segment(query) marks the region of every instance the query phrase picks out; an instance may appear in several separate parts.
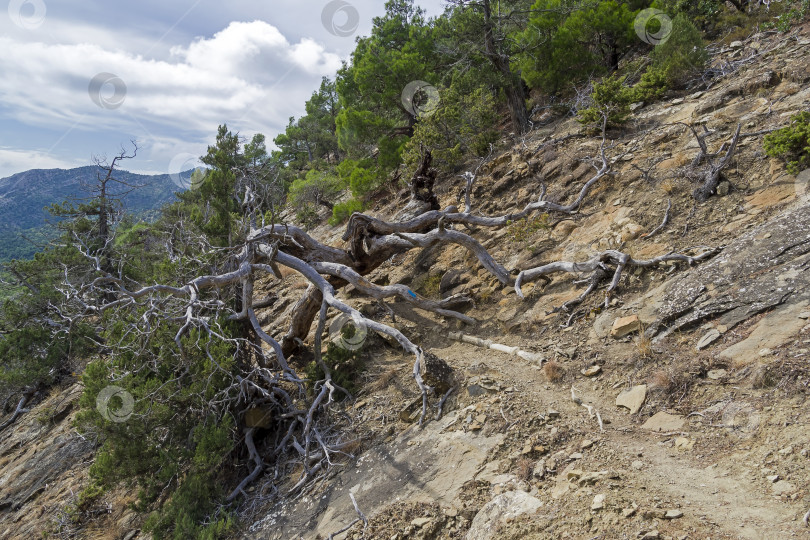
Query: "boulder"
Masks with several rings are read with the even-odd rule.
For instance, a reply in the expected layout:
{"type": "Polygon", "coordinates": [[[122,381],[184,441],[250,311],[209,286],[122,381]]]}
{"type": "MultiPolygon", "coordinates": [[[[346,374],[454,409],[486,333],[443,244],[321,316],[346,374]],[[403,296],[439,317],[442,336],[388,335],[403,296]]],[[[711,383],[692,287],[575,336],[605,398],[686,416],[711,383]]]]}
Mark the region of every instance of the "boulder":
{"type": "Polygon", "coordinates": [[[634,414],[638,412],[646,399],[647,387],[646,385],[637,385],[630,389],[619,394],[616,400],[616,405],[622,407],[629,409],[630,413],[634,414]]]}
{"type": "Polygon", "coordinates": [[[543,505],[542,501],[522,491],[510,491],[497,496],[485,505],[476,515],[465,537],[466,540],[492,540],[498,538],[498,532],[504,522],[526,514],[533,514],[543,505]]]}
{"type": "Polygon", "coordinates": [[[610,335],[615,338],[620,338],[637,331],[642,327],[638,315],[634,314],[629,316],[616,319],[613,324],[610,335]]]}

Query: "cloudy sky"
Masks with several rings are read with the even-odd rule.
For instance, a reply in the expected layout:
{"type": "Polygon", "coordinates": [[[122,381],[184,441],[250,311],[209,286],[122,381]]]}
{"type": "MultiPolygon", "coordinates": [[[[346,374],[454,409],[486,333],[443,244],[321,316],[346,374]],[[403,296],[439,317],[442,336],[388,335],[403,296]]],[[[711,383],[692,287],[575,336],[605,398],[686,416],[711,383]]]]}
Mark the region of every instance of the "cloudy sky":
{"type": "MultiPolygon", "coordinates": [[[[133,172],[166,173],[191,168],[214,138],[219,123],[248,137],[260,131],[270,140],[286,126],[289,117],[303,114],[304,104],[324,76],[332,76],[353,49],[355,37],[369,33],[373,17],[383,14],[383,0],[189,0],[122,2],[102,2],[98,0],[9,0],[7,12],[0,11],[0,178],[32,168],[69,168],[91,164],[92,155],[113,156],[133,138],[139,143],[139,156],[125,165],[133,172]]],[[[442,0],[416,0],[431,16],[442,13],[442,0]]]]}

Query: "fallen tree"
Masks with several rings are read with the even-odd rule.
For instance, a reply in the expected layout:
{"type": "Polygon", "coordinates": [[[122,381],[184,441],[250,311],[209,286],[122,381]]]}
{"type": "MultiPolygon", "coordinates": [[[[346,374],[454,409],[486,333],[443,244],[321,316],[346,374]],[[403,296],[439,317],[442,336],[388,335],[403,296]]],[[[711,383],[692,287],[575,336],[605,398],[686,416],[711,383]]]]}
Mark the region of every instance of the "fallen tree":
{"type": "MultiPolygon", "coordinates": [[[[472,326],[478,321],[458,310],[471,304],[471,299],[456,296],[439,301],[426,299],[402,284],[378,286],[364,278],[388,260],[417,249],[457,245],[467,250],[504,286],[514,286],[518,297],[524,297],[520,285],[555,272],[590,273],[590,285],[582,296],[565,307],[581,302],[612,272],[605,302],[618,285],[622,270],[628,266],[652,267],[666,261],[681,261],[693,264],[713,255],[714,249],[693,257],[674,253],[648,260],[636,260],[618,251],[606,251],[582,263],[559,261],[518,273],[517,279],[472,236],[479,229],[497,229],[537,212],[568,215],[577,213],[595,184],[612,173],[607,149],[605,116],[598,154],[593,159],[594,172],[568,204],[546,200],[545,182],[538,180],[539,197],[519,211],[497,216],[474,214],[471,192],[476,179],[475,173],[468,173],[464,212],[453,206],[437,211],[428,160],[419,170],[412,198],[432,208],[404,221],[390,222],[361,213],[352,214],[343,237],[345,248],[326,245],[296,226],[280,222],[257,228],[255,219],[244,218],[244,241],[234,246],[207,251],[228,254],[227,261],[218,272],[195,276],[178,284],[143,284],[110,271],[87,246],[77,241],[76,246],[95,267],[93,278],[79,283],[66,278],[63,289],[64,303],[54,309],[68,325],[80,320],[102,322],[109,312],[126,324],[122,333],[139,335],[146,344],[165,325],[172,325],[177,355],[204,354],[215,377],[225,381],[224,388],[207,400],[209,410],[242,418],[249,408],[264,404],[273,405],[276,440],[262,456],[257,448],[254,427],[244,426],[242,441],[253,466],[225,500],[234,501],[250,483],[256,481],[272,462],[275,471],[271,481],[275,490],[287,477],[281,473],[293,461],[301,466],[286,495],[300,492],[326,475],[336,456],[344,455],[351,444],[332,428],[328,412],[337,394],[350,394],[336,383],[322,356],[322,337],[330,311],[348,316],[357,326],[389,337],[413,358],[412,376],[421,396],[420,426],[427,417],[429,397],[434,394],[442,406],[453,389],[436,391],[426,374],[428,353],[399,330],[363,314],[339,298],[336,291],[350,283],[357,292],[382,302],[393,297],[437,316],[451,318],[472,326]],[[268,276],[282,277],[281,266],[300,275],[309,285],[291,312],[288,330],[284,336],[271,336],[261,326],[255,310],[269,301],[253,298],[257,281],[268,276]],[[287,359],[304,347],[317,318],[311,350],[324,378],[307,381],[287,359]],[[236,372],[223,366],[220,358],[210,352],[211,341],[226,341],[239,356],[236,372]],[[225,325],[238,324],[243,333],[229,338],[225,325]],[[467,233],[452,228],[457,225],[467,226],[467,233]]],[[[237,200],[246,200],[246,217],[258,213],[242,193],[235,193],[237,200]]],[[[478,345],[498,348],[483,340],[478,345]]],[[[515,351],[521,358],[531,354],[515,351]]],[[[249,183],[237,184],[250,190],[249,183]]]]}

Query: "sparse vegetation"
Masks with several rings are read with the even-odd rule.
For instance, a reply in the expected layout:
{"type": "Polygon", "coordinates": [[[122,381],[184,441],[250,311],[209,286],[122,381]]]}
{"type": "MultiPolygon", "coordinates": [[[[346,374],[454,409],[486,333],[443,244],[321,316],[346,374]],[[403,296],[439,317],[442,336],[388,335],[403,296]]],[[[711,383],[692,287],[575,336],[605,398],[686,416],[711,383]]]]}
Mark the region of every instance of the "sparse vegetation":
{"type": "Polygon", "coordinates": [[[791,117],[790,125],[767,135],[764,140],[764,147],[767,155],[783,159],[787,165],[788,172],[795,175],[804,169],[810,167],[810,112],[804,111],[791,117]]]}
{"type": "Polygon", "coordinates": [[[531,218],[525,218],[509,224],[506,231],[506,235],[512,243],[521,243],[526,241],[533,237],[538,232],[542,230],[548,231],[550,227],[549,223],[550,219],[548,214],[543,214],[539,216],[531,218]]]}
{"type": "Polygon", "coordinates": [[[550,360],[544,364],[542,370],[543,374],[548,381],[552,383],[560,383],[564,378],[566,371],[564,367],[559,363],[553,360],[550,360]]]}

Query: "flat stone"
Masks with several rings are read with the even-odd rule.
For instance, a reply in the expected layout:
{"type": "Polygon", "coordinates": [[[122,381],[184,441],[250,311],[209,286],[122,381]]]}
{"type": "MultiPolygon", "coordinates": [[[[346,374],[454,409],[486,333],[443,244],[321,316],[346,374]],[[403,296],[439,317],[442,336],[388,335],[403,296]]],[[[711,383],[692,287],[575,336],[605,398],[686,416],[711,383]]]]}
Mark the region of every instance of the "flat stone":
{"type": "Polygon", "coordinates": [[[597,375],[602,372],[602,367],[598,365],[595,365],[581,370],[581,374],[584,376],[588,377],[592,377],[597,375]]]}
{"type": "Polygon", "coordinates": [[[660,534],[658,530],[653,530],[645,533],[641,536],[641,540],[657,540],[660,538],[660,534]]]}
{"type": "Polygon", "coordinates": [[[646,385],[637,385],[630,389],[621,393],[616,399],[616,406],[628,408],[631,415],[638,412],[646,399],[647,387],[646,385]]]}
{"type": "Polygon", "coordinates": [[[775,474],[776,475],[770,475],[765,478],[772,483],[776,483],[780,478],[779,475],[775,474]]]}
{"type": "Polygon", "coordinates": [[[683,512],[679,510],[668,510],[663,518],[668,519],[678,519],[684,516],[683,512]]]}
{"type": "Polygon", "coordinates": [[[620,338],[639,330],[641,328],[641,324],[637,314],[636,314],[625,317],[616,319],[613,324],[610,335],[615,338],[620,338]]]}
{"type": "Polygon", "coordinates": [[[605,498],[606,498],[604,494],[597,494],[594,498],[591,505],[591,510],[596,511],[603,509],[605,506],[605,498]]]}
{"type": "Polygon", "coordinates": [[[701,350],[709,346],[721,336],[720,332],[716,329],[711,329],[705,334],[701,337],[696,346],[696,350],[701,350]]]}
{"type": "Polygon", "coordinates": [[[780,480],[772,484],[772,491],[777,495],[789,494],[795,492],[796,489],[794,485],[784,480],[780,480]]]}
{"type": "Polygon", "coordinates": [[[475,516],[465,537],[466,540],[492,540],[498,537],[498,530],[502,524],[519,516],[527,514],[534,514],[544,504],[540,500],[522,491],[510,491],[497,496],[485,505],[475,516]]]}
{"type": "Polygon", "coordinates": [[[810,319],[810,311],[806,311],[801,313],[798,315],[798,318],[805,320],[810,319]]]}
{"type": "Polygon", "coordinates": [[[741,48],[743,47],[743,43],[740,41],[733,41],[729,45],[731,49],[736,49],[741,48]]]}
{"type": "Polygon", "coordinates": [[[630,111],[633,112],[643,107],[645,103],[641,102],[637,102],[635,103],[630,104],[630,111]]]}
{"type": "Polygon", "coordinates": [[[415,526],[420,528],[429,523],[432,521],[430,518],[422,517],[415,519],[411,521],[411,525],[415,526]]]}
{"type": "Polygon", "coordinates": [[[648,430],[659,432],[677,431],[682,428],[686,421],[684,417],[679,415],[673,415],[663,411],[660,411],[646,421],[641,427],[648,430]]]}
{"type": "Polygon", "coordinates": [[[533,471],[533,475],[535,478],[542,479],[545,474],[546,464],[545,460],[541,459],[535,465],[533,471]]]}
{"type": "Polygon", "coordinates": [[[685,437],[678,437],[675,441],[675,447],[682,450],[688,450],[694,447],[695,441],[685,437]]]}
{"type": "Polygon", "coordinates": [[[586,439],[582,441],[581,445],[580,445],[582,449],[587,449],[592,447],[594,443],[593,442],[592,440],[586,439]]]}
{"type": "Polygon", "coordinates": [[[727,375],[727,370],[723,369],[718,369],[714,370],[710,370],[707,374],[707,377],[712,380],[717,380],[721,379],[727,375]]]}

